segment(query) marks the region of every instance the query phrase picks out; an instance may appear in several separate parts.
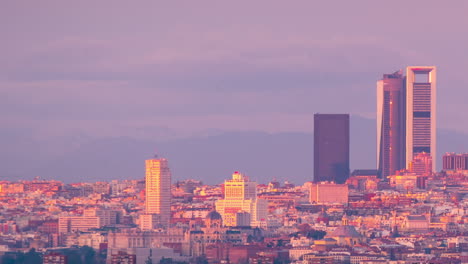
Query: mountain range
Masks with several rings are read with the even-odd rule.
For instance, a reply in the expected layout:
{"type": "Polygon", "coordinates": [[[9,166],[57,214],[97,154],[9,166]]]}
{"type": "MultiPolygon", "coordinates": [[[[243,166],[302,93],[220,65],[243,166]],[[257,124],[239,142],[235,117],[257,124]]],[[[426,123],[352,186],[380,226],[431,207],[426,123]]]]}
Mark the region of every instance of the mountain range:
{"type": "MultiPolygon", "coordinates": [[[[114,179],[142,179],[144,175],[144,160],[157,155],[168,158],[174,181],[190,178],[202,180],[204,183],[213,184],[221,183],[235,171],[240,171],[261,183],[266,183],[274,179],[281,181],[288,181],[299,184],[313,179],[313,134],[304,132],[270,133],[255,131],[223,131],[213,135],[197,136],[175,139],[156,138],[152,139],[125,136],[119,137],[102,137],[96,138],[85,135],[65,135],[59,138],[38,138],[33,134],[26,131],[15,131],[0,129],[0,142],[3,147],[0,150],[0,180],[30,179],[37,176],[44,179],[53,179],[68,182],[84,182],[107,181],[114,179]]],[[[351,121],[351,169],[372,169],[376,167],[375,148],[376,150],[375,120],[352,116],[351,121]]],[[[438,149],[437,162],[439,170],[442,152],[464,152],[468,150],[468,135],[447,130],[438,130],[438,149]]]]}

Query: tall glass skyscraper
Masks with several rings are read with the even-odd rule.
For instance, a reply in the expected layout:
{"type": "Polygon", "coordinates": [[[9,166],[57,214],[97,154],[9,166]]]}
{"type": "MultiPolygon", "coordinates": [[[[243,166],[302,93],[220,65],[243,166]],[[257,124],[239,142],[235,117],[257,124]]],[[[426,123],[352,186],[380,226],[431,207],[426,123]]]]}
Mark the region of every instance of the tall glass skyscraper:
{"type": "Polygon", "coordinates": [[[345,182],[348,177],[350,172],[349,165],[350,146],[349,121],[349,114],[314,114],[314,182],[329,181],[333,181],[340,184],[345,182]]]}
{"type": "Polygon", "coordinates": [[[391,74],[384,74],[382,80],[377,81],[377,165],[382,178],[392,175],[398,170],[405,168],[405,146],[406,148],[405,127],[406,123],[405,82],[402,72],[400,71],[391,74]]]}

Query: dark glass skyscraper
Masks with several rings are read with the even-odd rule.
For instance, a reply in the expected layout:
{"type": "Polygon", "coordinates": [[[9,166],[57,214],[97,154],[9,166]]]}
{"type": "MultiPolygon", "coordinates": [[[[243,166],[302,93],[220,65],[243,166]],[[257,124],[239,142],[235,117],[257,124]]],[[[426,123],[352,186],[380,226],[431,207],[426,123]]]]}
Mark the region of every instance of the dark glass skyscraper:
{"type": "Polygon", "coordinates": [[[327,181],[333,181],[337,183],[344,183],[349,176],[350,137],[349,114],[314,114],[314,182],[327,181]]]}
{"type": "Polygon", "coordinates": [[[406,167],[405,160],[406,135],[405,130],[406,111],[405,94],[405,79],[401,71],[390,74],[384,74],[382,80],[377,81],[377,164],[379,171],[381,177],[385,178],[406,167]]]}

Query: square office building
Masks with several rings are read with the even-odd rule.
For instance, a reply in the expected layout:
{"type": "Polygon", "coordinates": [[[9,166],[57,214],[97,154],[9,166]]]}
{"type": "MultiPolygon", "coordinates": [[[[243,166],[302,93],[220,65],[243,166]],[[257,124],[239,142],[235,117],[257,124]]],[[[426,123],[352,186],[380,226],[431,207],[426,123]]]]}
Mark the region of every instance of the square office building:
{"type": "Polygon", "coordinates": [[[345,182],[349,175],[350,137],[350,132],[349,114],[314,114],[314,182],[331,181],[341,184],[345,182]]]}

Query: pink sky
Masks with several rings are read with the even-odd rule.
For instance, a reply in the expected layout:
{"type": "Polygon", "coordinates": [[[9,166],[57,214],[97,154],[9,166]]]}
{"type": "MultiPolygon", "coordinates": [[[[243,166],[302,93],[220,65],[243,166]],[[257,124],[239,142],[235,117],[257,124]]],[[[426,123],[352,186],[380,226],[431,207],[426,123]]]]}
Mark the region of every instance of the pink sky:
{"type": "Polygon", "coordinates": [[[435,1],[342,1],[338,2],[300,1],[210,1],[170,2],[144,1],[137,4],[126,1],[8,1],[0,10],[2,43],[0,50],[0,122],[10,129],[29,129],[47,137],[66,134],[83,133],[92,136],[123,135],[140,137],[157,134],[164,136],[176,135],[187,136],[213,130],[256,130],[272,132],[295,131],[312,131],[313,112],[339,112],[375,118],[375,83],[382,75],[410,65],[436,65],[438,69],[438,125],[442,128],[468,132],[468,122],[464,122],[467,110],[468,84],[465,72],[468,68],[468,20],[466,16],[468,2],[460,0],[447,2],[435,1]]]}

